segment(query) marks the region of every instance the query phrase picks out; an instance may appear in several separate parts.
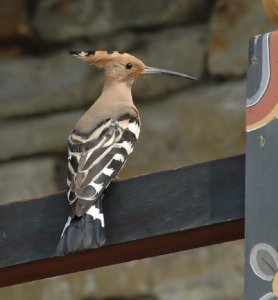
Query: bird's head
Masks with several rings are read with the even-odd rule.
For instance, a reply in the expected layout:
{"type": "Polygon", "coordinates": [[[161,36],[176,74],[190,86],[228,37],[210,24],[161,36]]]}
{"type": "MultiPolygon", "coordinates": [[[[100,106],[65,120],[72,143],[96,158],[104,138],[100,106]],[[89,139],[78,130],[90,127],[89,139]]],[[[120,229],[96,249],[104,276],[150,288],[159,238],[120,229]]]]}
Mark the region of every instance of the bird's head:
{"type": "Polygon", "coordinates": [[[94,66],[100,69],[104,69],[107,77],[112,80],[129,82],[131,84],[139,77],[142,75],[155,74],[162,74],[186,78],[193,80],[197,80],[195,78],[188,75],[177,72],[156,68],[146,66],[142,61],[133,56],[129,54],[116,51],[96,51],[69,51],[70,54],[81,59],[94,66]]]}

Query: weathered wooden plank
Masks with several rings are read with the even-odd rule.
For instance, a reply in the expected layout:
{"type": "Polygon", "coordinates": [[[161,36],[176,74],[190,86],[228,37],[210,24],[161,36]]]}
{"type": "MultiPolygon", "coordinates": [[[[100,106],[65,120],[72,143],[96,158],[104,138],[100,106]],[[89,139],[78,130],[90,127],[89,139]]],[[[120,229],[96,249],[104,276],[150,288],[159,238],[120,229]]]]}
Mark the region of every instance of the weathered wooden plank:
{"type": "Polygon", "coordinates": [[[55,250],[68,213],[68,206],[65,192],[37,199],[22,201],[0,206],[0,286],[4,286],[78,271],[182,250],[243,238],[244,198],[244,162],[246,158],[242,155],[169,171],[160,172],[113,183],[106,193],[104,200],[104,209],[106,220],[107,246],[100,249],[69,255],[65,257],[55,257],[55,250]]]}
{"type": "MultiPolygon", "coordinates": [[[[278,75],[278,31],[255,36],[250,40],[249,63],[247,82],[247,104],[246,123],[247,127],[246,144],[246,234],[245,300],[264,299],[277,299],[278,295],[278,289],[273,289],[272,282],[276,273],[278,272],[278,240],[277,236],[278,220],[278,207],[277,203],[278,187],[278,123],[277,119],[278,113],[278,87],[277,83],[278,75]]],[[[278,16],[276,6],[277,2],[265,0],[265,5],[269,4],[272,14],[278,16]]]]}

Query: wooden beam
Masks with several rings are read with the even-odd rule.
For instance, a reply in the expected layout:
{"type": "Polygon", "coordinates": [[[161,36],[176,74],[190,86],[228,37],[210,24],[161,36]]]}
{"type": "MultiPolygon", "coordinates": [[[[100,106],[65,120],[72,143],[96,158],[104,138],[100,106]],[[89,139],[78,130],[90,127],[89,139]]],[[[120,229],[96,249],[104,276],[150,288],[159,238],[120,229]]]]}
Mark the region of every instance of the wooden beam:
{"type": "Polygon", "coordinates": [[[113,183],[107,191],[104,200],[104,210],[106,222],[107,245],[103,248],[70,255],[63,257],[55,257],[56,247],[69,210],[65,192],[47,196],[42,198],[16,202],[0,206],[0,287],[88,269],[189,249],[243,238],[244,226],[244,171],[245,157],[242,155],[234,157],[204,163],[169,171],[165,171],[113,183]]]}

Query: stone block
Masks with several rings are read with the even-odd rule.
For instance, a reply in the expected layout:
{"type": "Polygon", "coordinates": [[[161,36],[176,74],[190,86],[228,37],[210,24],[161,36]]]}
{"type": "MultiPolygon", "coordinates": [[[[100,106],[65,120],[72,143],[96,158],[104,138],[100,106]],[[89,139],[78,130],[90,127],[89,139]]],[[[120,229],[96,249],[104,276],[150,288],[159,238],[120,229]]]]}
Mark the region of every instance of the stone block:
{"type": "Polygon", "coordinates": [[[166,300],[170,299],[181,300],[187,299],[198,300],[220,300],[224,299],[237,300],[243,299],[243,254],[244,254],[242,242],[238,241],[236,242],[228,243],[197,249],[190,250],[186,252],[156,258],[151,261],[151,266],[153,282],[153,294],[159,299],[166,300]]]}
{"type": "Polygon", "coordinates": [[[31,35],[31,29],[27,11],[23,0],[1,0],[0,19],[0,40],[11,39],[15,37],[25,37],[31,35]]]}
{"type": "Polygon", "coordinates": [[[142,126],[139,141],[135,150],[128,159],[127,163],[120,176],[121,178],[133,176],[144,173],[154,172],[158,170],[169,169],[228,156],[239,154],[244,152],[245,137],[245,80],[240,81],[233,81],[220,84],[209,84],[195,87],[188,90],[184,90],[169,97],[164,98],[159,101],[148,103],[138,103],[138,108],[141,116],[142,126]]]}
{"type": "Polygon", "coordinates": [[[273,30],[274,26],[267,19],[263,10],[261,1],[245,0],[218,0],[215,5],[210,21],[208,67],[210,74],[222,76],[235,75],[242,75],[246,73],[248,61],[248,42],[250,37],[259,34],[273,30]]]}
{"type": "Polygon", "coordinates": [[[65,112],[43,117],[38,117],[27,120],[14,120],[4,121],[0,123],[1,128],[0,135],[0,140],[3,141],[0,154],[0,161],[15,158],[30,156],[36,154],[66,153],[67,141],[68,136],[77,120],[78,120],[84,111],[75,111],[73,112],[65,112]]]}
{"type": "Polygon", "coordinates": [[[34,20],[34,25],[41,37],[46,40],[63,42],[74,39],[83,38],[87,38],[91,39],[94,37],[108,34],[122,29],[133,28],[144,28],[155,27],[168,24],[181,24],[203,19],[207,19],[210,4],[204,0],[191,0],[189,1],[177,0],[173,2],[165,0],[156,0],[151,2],[147,0],[138,1],[134,0],[125,0],[120,2],[111,0],[105,1],[90,1],[84,0],[80,1],[66,0],[62,1],[56,0],[49,0],[45,1],[39,1],[34,20]]]}
{"type": "MultiPolygon", "coordinates": [[[[26,199],[35,197],[39,197],[46,194],[50,194],[56,192],[60,187],[57,181],[57,175],[59,164],[60,164],[59,159],[50,157],[40,157],[42,158],[37,158],[21,160],[17,160],[12,162],[0,163],[0,185],[1,195],[0,204],[1,204],[21,199],[26,199]]],[[[64,188],[65,186],[66,178],[64,178],[64,188]]]]}
{"type": "MultiPolygon", "coordinates": [[[[162,31],[158,33],[145,35],[142,39],[141,44],[145,46],[135,52],[134,55],[143,60],[146,65],[182,72],[196,77],[200,80],[204,71],[205,63],[205,59],[207,48],[207,26],[195,26],[185,27],[187,26],[162,31]]],[[[180,78],[160,75],[150,75],[140,79],[139,78],[134,87],[134,98],[140,100],[147,99],[149,100],[160,97],[175,91],[189,86],[198,82],[180,78]]]]}
{"type": "Polygon", "coordinates": [[[93,102],[92,99],[96,99],[100,93],[102,88],[102,78],[99,72],[91,68],[83,62],[70,55],[65,51],[54,55],[38,58],[26,58],[10,60],[1,60],[0,71],[0,118],[6,118],[14,116],[30,115],[34,115],[52,111],[67,110],[74,108],[83,106],[93,102]]]}

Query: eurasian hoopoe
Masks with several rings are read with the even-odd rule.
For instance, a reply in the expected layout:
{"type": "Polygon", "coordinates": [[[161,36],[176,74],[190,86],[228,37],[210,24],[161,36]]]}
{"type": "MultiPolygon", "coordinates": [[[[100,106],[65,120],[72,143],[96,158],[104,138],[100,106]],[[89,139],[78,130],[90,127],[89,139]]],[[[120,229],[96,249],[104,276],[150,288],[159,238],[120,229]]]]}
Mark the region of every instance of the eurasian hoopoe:
{"type": "Polygon", "coordinates": [[[139,76],[147,74],[164,74],[192,79],[196,79],[181,73],[145,66],[143,62],[131,55],[115,51],[70,51],[70,54],[79,58],[100,69],[105,69],[105,81],[102,93],[94,104],[81,118],[76,124],[69,137],[68,144],[68,176],[67,180],[68,192],[68,200],[73,212],[67,222],[62,233],[57,249],[57,254],[60,255],[103,246],[106,240],[102,201],[104,191],[124,165],[128,156],[133,150],[140,134],[140,119],[138,111],[133,102],[131,91],[132,85],[139,76]]]}

